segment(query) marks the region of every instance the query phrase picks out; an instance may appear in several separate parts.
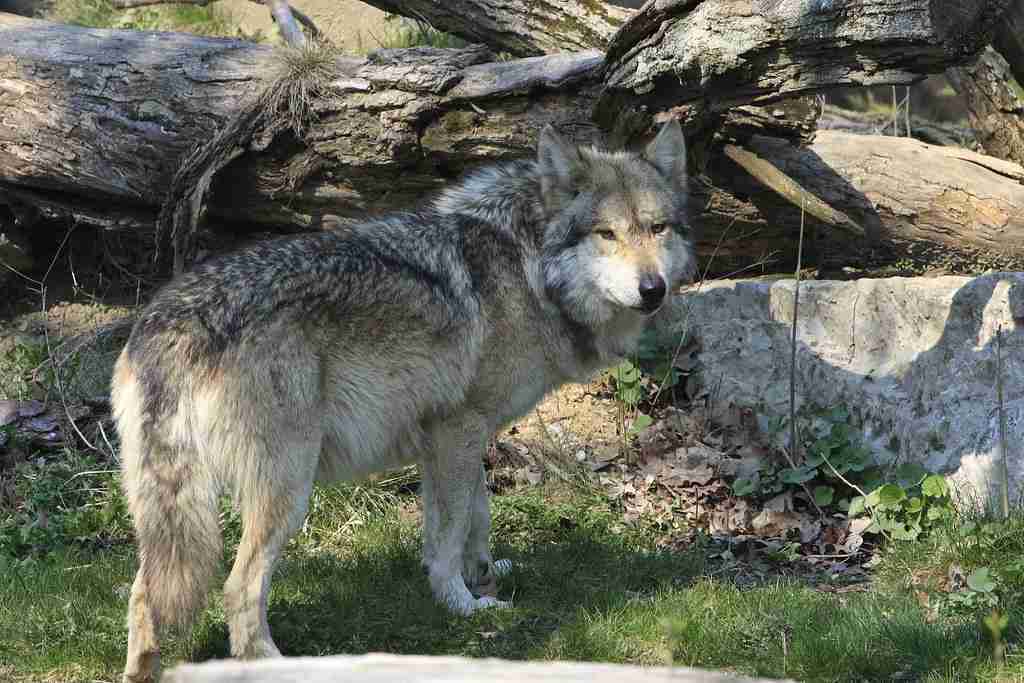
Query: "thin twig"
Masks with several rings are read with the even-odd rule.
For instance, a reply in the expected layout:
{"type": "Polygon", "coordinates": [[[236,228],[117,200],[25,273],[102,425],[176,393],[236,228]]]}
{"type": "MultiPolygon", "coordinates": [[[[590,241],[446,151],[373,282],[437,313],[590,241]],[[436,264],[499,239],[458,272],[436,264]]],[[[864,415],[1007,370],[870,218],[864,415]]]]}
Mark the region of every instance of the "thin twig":
{"type": "MultiPolygon", "coordinates": [[[[795,404],[796,344],[796,336],[799,300],[800,273],[802,261],[802,250],[804,234],[804,212],[802,209],[795,279],[794,302],[791,343],[790,394],[790,447],[781,449],[793,471],[798,470],[796,461],[799,457],[795,404]]],[[[816,501],[806,482],[800,482],[801,487],[818,514],[820,518],[824,519],[826,515],[816,501]]]]}
{"type": "Polygon", "coordinates": [[[881,534],[891,541],[892,537],[878,521],[873,508],[867,504],[868,494],[861,488],[841,474],[835,466],[830,461],[826,453],[822,450],[821,456],[832,472],[839,480],[854,490],[865,499],[865,507],[881,534]]]}
{"type": "Polygon", "coordinates": [[[906,89],[906,95],[904,100],[905,108],[905,132],[907,137],[912,137],[910,110],[910,89],[909,85],[906,89]]]}
{"type": "Polygon", "coordinates": [[[104,429],[102,419],[97,422],[100,433],[110,452],[111,457],[114,462],[120,465],[120,458],[119,458],[116,450],[112,445],[104,429]]]}
{"type": "Polygon", "coordinates": [[[892,115],[893,135],[899,138],[898,119],[898,112],[899,108],[897,100],[896,87],[894,84],[892,87],[892,106],[893,104],[892,115]]]}
{"type": "MultiPolygon", "coordinates": [[[[205,7],[215,0],[111,0],[112,7],[123,10],[165,4],[187,4],[205,7]]],[[[284,3],[291,16],[308,29],[312,37],[319,38],[322,34],[310,17],[286,3],[284,3]]],[[[294,35],[290,33],[286,34],[286,30],[282,27],[282,35],[288,44],[294,46],[301,46],[304,42],[293,43],[294,35]]],[[[279,26],[286,26],[279,22],[273,6],[271,7],[272,16],[279,26]]],[[[274,3],[261,0],[249,0],[257,4],[266,5],[274,3]]],[[[287,23],[294,27],[294,20],[286,20],[287,23]]]]}
{"type": "Polygon", "coordinates": [[[91,470],[78,472],[65,481],[61,486],[62,489],[76,479],[87,476],[92,476],[104,474],[117,474],[121,471],[118,469],[106,469],[104,470],[91,470]]]}
{"type": "MultiPolygon", "coordinates": [[[[26,276],[24,278],[36,284],[41,298],[41,312],[43,316],[43,333],[47,356],[51,357],[54,352],[49,333],[49,318],[47,304],[47,291],[46,284],[47,280],[76,227],[78,223],[73,223],[60,244],[41,280],[35,280],[26,276]]],[[[89,449],[102,453],[102,451],[91,444],[81,431],[71,413],[67,403],[61,375],[61,369],[54,363],[54,380],[57,386],[58,395],[61,401],[67,420],[82,441],[89,449]]]]}
{"type": "Polygon", "coordinates": [[[791,337],[791,360],[789,389],[790,417],[790,448],[795,459],[799,457],[799,450],[798,446],[795,403],[795,394],[797,323],[798,319],[800,282],[802,259],[802,249],[804,234],[804,213],[802,209],[795,278],[793,315],[791,337]]]}
{"type": "Polygon", "coordinates": [[[305,37],[297,23],[291,8],[286,0],[267,0],[267,4],[274,20],[277,24],[285,43],[294,48],[300,48],[305,46],[306,42],[305,37]]]}
{"type": "Polygon", "coordinates": [[[800,207],[802,213],[806,212],[832,227],[858,237],[866,236],[865,229],[844,213],[834,208],[809,191],[769,161],[750,150],[734,145],[726,145],[723,149],[723,154],[761,183],[789,202],[800,207]]]}

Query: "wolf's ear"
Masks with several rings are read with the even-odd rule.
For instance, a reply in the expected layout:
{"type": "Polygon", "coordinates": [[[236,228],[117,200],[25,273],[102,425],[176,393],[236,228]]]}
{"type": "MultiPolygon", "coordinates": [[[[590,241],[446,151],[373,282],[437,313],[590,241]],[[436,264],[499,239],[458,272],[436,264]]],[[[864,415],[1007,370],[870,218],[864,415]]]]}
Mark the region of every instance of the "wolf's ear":
{"type": "Polygon", "coordinates": [[[538,162],[542,193],[545,202],[550,207],[566,195],[571,195],[579,185],[584,167],[584,162],[577,148],[558,134],[549,123],[541,132],[538,145],[538,162]]]}
{"type": "Polygon", "coordinates": [[[643,155],[650,162],[667,178],[678,184],[683,185],[686,181],[686,146],[684,137],[678,120],[672,119],[663,125],[656,137],[645,148],[643,155]]]}

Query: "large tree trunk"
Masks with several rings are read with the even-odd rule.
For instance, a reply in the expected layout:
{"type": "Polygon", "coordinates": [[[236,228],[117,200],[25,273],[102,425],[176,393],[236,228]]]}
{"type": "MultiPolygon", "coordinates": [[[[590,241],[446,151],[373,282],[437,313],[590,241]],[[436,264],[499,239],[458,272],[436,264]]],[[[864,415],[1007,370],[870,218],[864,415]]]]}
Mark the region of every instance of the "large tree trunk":
{"type": "Polygon", "coordinates": [[[950,68],[945,72],[951,84],[962,97],[967,107],[971,124],[986,154],[1024,164],[1024,106],[1014,84],[1006,59],[992,48],[986,48],[975,62],[967,66],[950,68]]]}
{"type": "MultiPolygon", "coordinates": [[[[316,104],[319,117],[301,142],[289,135],[253,141],[250,149],[217,176],[209,210],[223,220],[296,229],[318,227],[324,214],[353,215],[411,205],[467,168],[490,160],[532,154],[540,126],[553,122],[581,142],[602,137],[590,114],[600,91],[601,53],[589,52],[493,63],[486,49],[382,51],[368,59],[338,58],[330,96],[316,104]]],[[[18,202],[101,226],[134,228],[150,226],[182,156],[217,133],[245,101],[269,85],[279,65],[277,52],[249,43],[181,35],[86,29],[0,15],[0,201],[18,202]]],[[[879,243],[839,238],[834,228],[812,222],[835,248],[862,262],[878,254],[894,258],[937,244],[970,254],[983,249],[993,258],[1018,259],[1021,241],[1016,228],[1018,171],[990,174],[999,194],[981,184],[968,190],[925,174],[953,163],[951,174],[977,172],[978,163],[957,162],[924,146],[902,153],[904,177],[877,194],[896,197],[912,209],[873,210],[872,182],[882,182],[891,176],[861,178],[861,167],[844,157],[831,160],[816,147],[806,151],[776,136],[806,141],[815,108],[789,102],[777,109],[736,108],[717,140],[745,145],[865,228],[879,243]],[[961,220],[928,212],[929,202],[960,195],[974,213],[961,220]],[[921,204],[898,193],[900,183],[921,193],[921,204]]],[[[792,205],[717,154],[708,169],[712,184],[695,183],[695,206],[704,207],[702,253],[709,255],[726,232],[712,270],[721,273],[751,264],[765,251],[792,252],[788,242],[800,220],[792,205]],[[756,236],[732,240],[757,228],[756,236]]],[[[874,154],[883,145],[904,144],[886,140],[871,145],[874,154]]]]}
{"type": "MultiPolygon", "coordinates": [[[[405,16],[426,20],[439,28],[518,56],[592,47],[608,50],[608,66],[597,120],[606,128],[618,127],[623,138],[650,124],[650,114],[667,111],[689,123],[691,131],[715,125],[719,113],[745,103],[769,104],[793,95],[837,85],[910,84],[924,74],[941,72],[947,65],[963,63],[990,41],[998,25],[1002,42],[1019,46],[1021,40],[998,21],[1011,0],[960,0],[956,2],[868,0],[752,0],[667,0],[646,3],[640,11],[628,10],[606,1],[574,2],[563,0],[517,3],[488,0],[369,0],[370,4],[405,16]]],[[[1008,14],[1020,20],[1020,2],[1008,14]]]]}
{"type": "MultiPolygon", "coordinates": [[[[866,238],[858,238],[831,228],[807,216],[810,239],[805,246],[804,264],[818,265],[834,275],[840,268],[883,270],[895,264],[957,272],[976,272],[990,268],[1024,270],[1024,168],[1016,164],[955,147],[934,146],[912,139],[820,131],[812,145],[802,148],[769,137],[754,137],[744,145],[830,205],[839,209],[865,229],[866,238]]],[[[697,190],[699,204],[705,207],[698,222],[700,252],[708,258],[713,254],[712,273],[790,271],[796,256],[800,208],[772,193],[728,159],[719,157],[708,168],[711,185],[697,190]],[[772,260],[768,268],[751,270],[760,257],[772,260]]]]}
{"type": "Polygon", "coordinates": [[[986,45],[1008,0],[961,0],[957,2],[869,0],[732,2],[725,0],[668,0],[647,3],[613,38],[607,50],[605,86],[596,118],[605,125],[632,125],[630,112],[643,120],[649,112],[668,112],[687,121],[712,116],[740,103],[766,104],[788,96],[837,85],[904,84],[968,59],[986,45]]]}
{"type": "Polygon", "coordinates": [[[1024,0],[1013,0],[1005,12],[995,34],[993,46],[1006,59],[1015,78],[1019,84],[1024,85],[1024,0]]]}
{"type": "MultiPolygon", "coordinates": [[[[331,99],[318,104],[320,118],[302,147],[285,139],[239,160],[219,181],[213,209],[232,215],[256,213],[264,222],[308,223],[306,216],[323,212],[349,214],[407,204],[473,164],[531,153],[540,127],[552,122],[572,131],[582,141],[601,137],[590,115],[600,85],[596,77],[603,57],[596,51],[496,62],[484,48],[456,51],[429,50],[379,51],[371,58],[338,58],[331,99]],[[278,200],[274,182],[286,175],[303,202],[289,205],[278,200]]],[[[244,42],[186,35],[85,29],[0,14],[0,184],[37,193],[50,209],[64,203],[85,219],[105,212],[136,217],[134,210],[160,205],[181,157],[221,129],[243,102],[265,89],[281,70],[280,56],[271,49],[244,42]]],[[[741,139],[753,133],[781,134],[798,140],[812,134],[815,109],[797,101],[770,112],[739,108],[725,134],[741,139]]]]}
{"type": "Polygon", "coordinates": [[[517,56],[528,56],[605,47],[611,36],[636,12],[601,0],[582,2],[575,0],[536,0],[514,3],[498,0],[367,0],[367,3],[385,11],[428,22],[434,27],[473,42],[485,44],[497,51],[517,56]]]}

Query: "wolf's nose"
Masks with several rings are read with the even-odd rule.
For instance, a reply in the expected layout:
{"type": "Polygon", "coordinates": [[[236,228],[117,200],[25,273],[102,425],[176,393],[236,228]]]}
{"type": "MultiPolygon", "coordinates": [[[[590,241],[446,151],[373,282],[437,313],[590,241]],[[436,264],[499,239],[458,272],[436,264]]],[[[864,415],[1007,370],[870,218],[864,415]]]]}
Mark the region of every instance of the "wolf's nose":
{"type": "Polygon", "coordinates": [[[645,274],[640,278],[639,287],[639,292],[641,296],[644,309],[650,311],[656,309],[661,305],[666,293],[666,284],[664,279],[658,274],[645,274]]]}

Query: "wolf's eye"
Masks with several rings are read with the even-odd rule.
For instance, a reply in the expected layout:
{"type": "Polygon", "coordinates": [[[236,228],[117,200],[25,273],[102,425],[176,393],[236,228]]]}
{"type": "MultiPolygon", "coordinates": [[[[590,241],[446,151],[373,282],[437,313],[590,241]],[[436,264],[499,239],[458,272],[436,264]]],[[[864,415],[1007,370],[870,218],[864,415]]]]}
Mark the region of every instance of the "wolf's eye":
{"type": "Polygon", "coordinates": [[[655,235],[659,235],[665,232],[668,228],[667,224],[662,223],[658,223],[651,226],[651,232],[655,235]]]}
{"type": "Polygon", "coordinates": [[[614,232],[610,230],[599,230],[595,232],[601,237],[606,240],[612,241],[616,240],[616,236],[614,232]]]}

